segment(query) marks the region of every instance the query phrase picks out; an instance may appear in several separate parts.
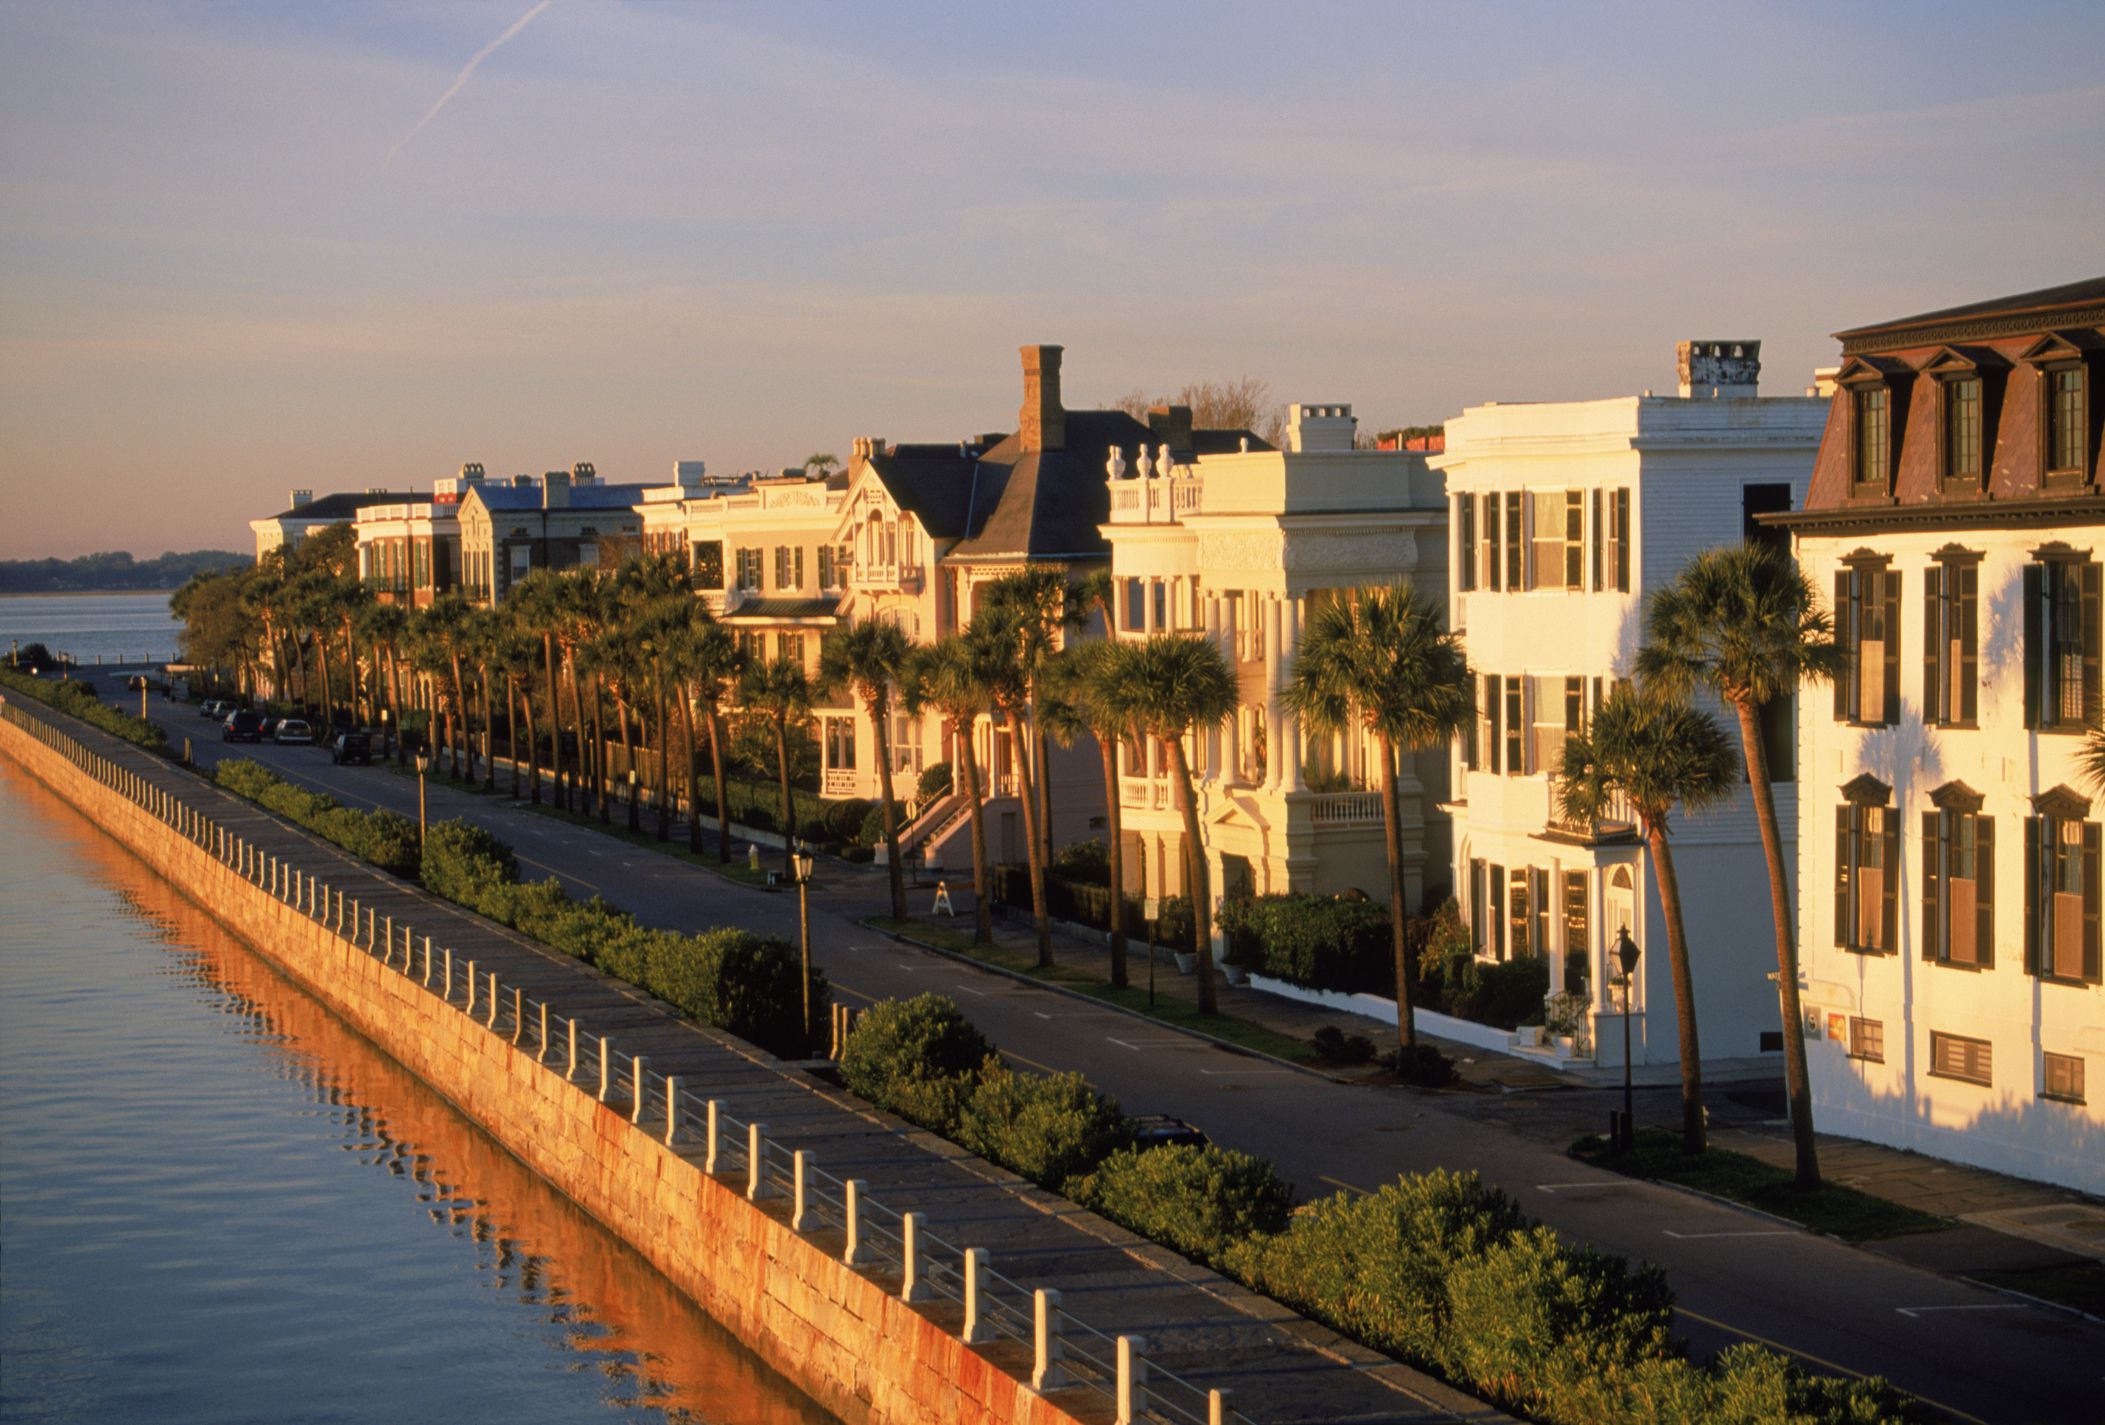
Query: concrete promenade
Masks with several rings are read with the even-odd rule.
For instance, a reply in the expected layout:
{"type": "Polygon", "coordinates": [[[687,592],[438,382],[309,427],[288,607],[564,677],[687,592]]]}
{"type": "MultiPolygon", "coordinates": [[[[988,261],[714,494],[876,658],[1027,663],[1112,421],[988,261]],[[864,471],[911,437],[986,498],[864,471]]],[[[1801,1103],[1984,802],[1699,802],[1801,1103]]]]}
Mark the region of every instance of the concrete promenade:
{"type": "MultiPolygon", "coordinates": [[[[1492,1419],[1497,1414],[1425,1377],[1336,1338],[1333,1334],[970,1156],[861,1104],[815,1077],[681,1019],[669,1006],[363,864],[176,766],[19,698],[9,706],[63,731],[132,776],[297,874],[354,899],[421,953],[423,937],[452,954],[456,976],[473,960],[478,976],[497,975],[501,1010],[515,992],[590,1031],[581,1053],[588,1074],[597,1074],[597,1036],[607,1036],[620,1066],[640,1052],[655,1074],[676,1076],[687,1094],[719,1100],[739,1119],[765,1122],[783,1157],[800,1148],[830,1174],[862,1180],[870,1196],[894,1211],[925,1213],[927,1231],[955,1247],[987,1247],[995,1269],[1027,1290],[1043,1287],[1061,1291],[1065,1310],[1098,1332],[1144,1337],[1149,1364],[1199,1385],[1232,1389],[1235,1408],[1251,1421],[1492,1419]]],[[[1109,1402],[1090,1390],[1054,1396],[1079,1418],[1108,1418],[1109,1402]]],[[[703,1147],[686,1141],[672,1151],[697,1162],[703,1147]]],[[[787,1204],[776,1200],[767,1210],[785,1216],[787,1204]]],[[[617,1073],[614,1096],[626,1095],[617,1073]]]]}

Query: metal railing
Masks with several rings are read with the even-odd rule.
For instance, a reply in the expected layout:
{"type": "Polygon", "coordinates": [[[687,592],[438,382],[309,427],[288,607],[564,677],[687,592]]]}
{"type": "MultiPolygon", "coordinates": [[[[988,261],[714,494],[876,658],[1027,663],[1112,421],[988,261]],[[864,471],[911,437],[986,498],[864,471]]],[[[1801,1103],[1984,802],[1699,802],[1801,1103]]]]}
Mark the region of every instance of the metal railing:
{"type": "MultiPolygon", "coordinates": [[[[116,790],[240,876],[531,1057],[543,1068],[618,1110],[670,1150],[700,1145],[704,1173],[740,1186],[750,1200],[785,1201],[794,1232],[838,1234],[844,1263],[866,1276],[897,1277],[901,1299],[911,1304],[949,1304],[962,1311],[961,1338],[969,1345],[1016,1341],[1033,1354],[1032,1388],[1044,1392],[1082,1388],[1111,1397],[1115,1421],[1184,1425],[1250,1424],[1223,1389],[1201,1387],[1147,1360],[1143,1337],[1105,1333],[1063,1308],[1058,1290],[1028,1287],[996,1270],[986,1249],[960,1246],[929,1229],[926,1216],[875,1200],[861,1180],[841,1178],[820,1168],[813,1154],[771,1137],[764,1122],[738,1118],[724,1101],[698,1096],[573,1017],[502,982],[500,976],[385,912],[235,832],[145,775],[92,750],[57,728],[0,699],[0,718],[26,731],[96,781],[116,790]]],[[[845,1009],[835,1028],[836,1053],[853,1020],[845,1009]]]]}

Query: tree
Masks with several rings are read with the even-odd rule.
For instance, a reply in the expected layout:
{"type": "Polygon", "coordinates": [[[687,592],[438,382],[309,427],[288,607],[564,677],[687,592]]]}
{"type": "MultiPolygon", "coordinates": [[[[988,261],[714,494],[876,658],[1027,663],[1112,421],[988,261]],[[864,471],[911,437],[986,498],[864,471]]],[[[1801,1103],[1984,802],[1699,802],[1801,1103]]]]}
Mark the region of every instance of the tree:
{"type": "Polygon", "coordinates": [[[1832,623],[1805,575],[1775,547],[1750,542],[1701,552],[1651,597],[1646,620],[1647,637],[1635,664],[1641,680],[1671,696],[1707,688],[1735,712],[1768,871],[1789,1101],[1799,1189],[1811,1190],[1820,1182],[1799,990],[1799,973],[1791,897],[1762,728],[1770,707],[1793,696],[1802,683],[1831,681],[1843,666],[1843,652],[1834,639],[1832,623]]]}
{"type": "Polygon", "coordinates": [[[974,870],[975,914],[975,944],[990,944],[993,939],[981,781],[972,734],[978,715],[990,709],[991,699],[982,655],[961,635],[953,634],[916,649],[908,664],[902,699],[910,716],[932,708],[948,722],[955,748],[955,761],[969,809],[974,870]]]}
{"type": "Polygon", "coordinates": [[[1162,744],[1175,782],[1184,828],[1186,869],[1193,913],[1195,949],[1199,959],[1199,1007],[1204,1014],[1217,1013],[1217,995],[1212,972],[1212,923],[1206,857],[1185,738],[1234,714],[1238,699],[1236,680],[1217,646],[1198,634],[1156,634],[1141,642],[1117,642],[1108,682],[1113,705],[1123,710],[1135,725],[1162,744]]]}
{"type": "Polygon", "coordinates": [[[710,749],[719,834],[718,849],[720,864],[729,862],[731,837],[727,800],[727,773],[723,731],[724,711],[741,685],[748,659],[731,632],[712,620],[706,620],[695,630],[687,672],[692,696],[705,712],[710,749]]]}
{"type": "Polygon", "coordinates": [[[831,453],[815,453],[806,457],[802,465],[807,476],[822,477],[831,473],[839,464],[837,457],[831,453]]]}
{"type": "Polygon", "coordinates": [[[773,735],[777,757],[780,819],[784,840],[784,871],[793,877],[796,827],[790,768],[789,729],[793,723],[801,725],[810,715],[814,694],[801,662],[793,659],[771,659],[747,663],[740,688],[740,700],[748,711],[765,719],[773,735]]]}
{"type": "Polygon", "coordinates": [[[1145,424],[1150,408],[1181,404],[1191,409],[1193,425],[1196,429],[1247,430],[1268,444],[1277,446],[1285,430],[1285,406],[1272,398],[1269,383],[1260,378],[1245,376],[1230,380],[1205,380],[1185,384],[1175,396],[1147,397],[1138,386],[1111,403],[1145,424]]]}
{"type": "Polygon", "coordinates": [[[1440,608],[1405,585],[1364,589],[1318,606],[1296,652],[1293,673],[1281,693],[1285,707],[1321,730],[1336,730],[1357,723],[1375,738],[1380,748],[1380,777],[1389,878],[1390,918],[1400,1047],[1406,1058],[1416,1054],[1416,1037],[1409,975],[1398,756],[1445,746],[1473,723],[1472,680],[1460,639],[1444,629],[1440,608]]]}
{"type": "Polygon", "coordinates": [[[563,590],[556,575],[546,569],[533,571],[513,587],[506,605],[520,621],[521,629],[533,633],[540,641],[547,692],[551,741],[551,794],[558,809],[569,805],[563,777],[562,728],[558,656],[566,619],[563,590]]]}
{"type": "Polygon", "coordinates": [[[895,622],[870,617],[829,632],[821,645],[820,686],[828,690],[850,688],[862,701],[875,732],[884,834],[893,918],[904,920],[908,914],[898,838],[898,811],[894,791],[889,722],[893,690],[903,674],[912,649],[904,633],[895,622]]]}
{"type": "Polygon", "coordinates": [[[1623,798],[1637,815],[1651,859],[1666,928],[1679,1031],[1684,1151],[1693,1154],[1705,1150],[1699,1034],[1683,911],[1669,838],[1669,814],[1676,804],[1695,811],[1728,798],[1737,778],[1727,735],[1710,715],[1664,693],[1641,694],[1626,684],[1618,686],[1596,711],[1589,727],[1566,736],[1559,775],[1558,798],[1561,814],[1580,821],[1598,820],[1623,798]]]}
{"type": "MultiPolygon", "coordinates": [[[[412,634],[421,645],[424,669],[445,684],[451,694],[451,710],[446,718],[447,742],[450,748],[450,775],[457,781],[463,777],[461,745],[467,733],[468,707],[461,661],[469,646],[471,606],[456,592],[447,592],[411,617],[412,634]]],[[[473,752],[467,758],[467,775],[473,778],[473,752]]]]}
{"type": "Polygon", "coordinates": [[[1124,878],[1122,813],[1118,774],[1119,746],[1133,731],[1132,723],[1118,700],[1115,645],[1110,638],[1080,642],[1063,650],[1048,669],[1047,683],[1054,696],[1045,710],[1056,735],[1070,736],[1074,729],[1086,729],[1098,742],[1103,766],[1107,829],[1107,850],[1111,893],[1108,906],[1112,983],[1121,989],[1128,984],[1128,948],[1124,924],[1124,878]]]}

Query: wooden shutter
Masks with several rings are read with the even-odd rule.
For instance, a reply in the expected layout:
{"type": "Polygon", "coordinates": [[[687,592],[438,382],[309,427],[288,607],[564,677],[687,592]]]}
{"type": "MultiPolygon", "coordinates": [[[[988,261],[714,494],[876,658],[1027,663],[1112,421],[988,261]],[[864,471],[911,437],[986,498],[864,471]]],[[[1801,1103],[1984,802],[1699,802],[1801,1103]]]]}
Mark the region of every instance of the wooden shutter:
{"type": "Polygon", "coordinates": [[[1583,495],[1577,491],[1570,491],[1566,493],[1565,522],[1564,579],[1567,590],[1580,590],[1583,584],[1582,567],[1584,544],[1584,518],[1583,495]]]}
{"type": "Polygon", "coordinates": [[[1884,678],[1881,723],[1890,727],[1899,723],[1900,691],[1899,685],[1900,611],[1902,576],[1898,569],[1886,569],[1881,576],[1886,622],[1883,650],[1883,668],[1884,678]]]}
{"type": "Polygon", "coordinates": [[[1597,592],[1603,590],[1604,546],[1603,491],[1597,487],[1591,493],[1591,588],[1597,592]]]}
{"type": "Polygon", "coordinates": [[[1534,912],[1535,924],[1533,950],[1538,957],[1547,958],[1550,951],[1549,929],[1551,917],[1551,905],[1549,891],[1549,872],[1542,868],[1531,868],[1529,873],[1531,881],[1531,906],[1534,912]]]}
{"type": "Polygon", "coordinates": [[[1882,862],[1881,873],[1880,942],[1878,948],[1882,953],[1894,953],[1898,947],[1897,889],[1899,884],[1900,820],[1897,810],[1888,807],[1882,811],[1882,862]]]}
{"type": "Polygon", "coordinates": [[[1501,718],[1503,707],[1502,681],[1500,675],[1485,675],[1485,694],[1488,711],[1487,724],[1489,746],[1485,760],[1491,773],[1500,773],[1502,768],[1502,741],[1501,718]]]}
{"type": "Polygon", "coordinates": [[[2025,971],[2029,974],[2042,973],[2042,960],[2039,931],[2046,899],[2041,875],[2040,838],[2041,818],[2032,816],[2024,818],[2023,870],[2025,883],[2023,950],[2025,971]]]}
{"type": "Polygon", "coordinates": [[[1519,571],[1520,579],[1516,587],[1526,590],[1538,587],[1534,558],[1535,520],[1535,494],[1531,491],[1521,493],[1520,528],[1520,545],[1522,552],[1519,571]]]}
{"type": "Polygon", "coordinates": [[[1948,721],[1951,710],[1944,705],[1949,701],[1944,692],[1949,683],[1944,675],[1943,660],[1940,655],[1943,644],[1940,615],[1941,569],[1934,563],[1924,571],[1923,642],[1924,656],[1922,705],[1925,723],[1934,725],[1948,721]]]}
{"type": "Polygon", "coordinates": [[[2087,562],[2080,566],[2080,579],[2082,622],[2083,715],[2086,726],[2097,727],[2100,715],[2101,613],[2101,576],[2105,576],[2105,567],[2095,562],[2087,562]]]}
{"type": "Polygon", "coordinates": [[[1975,947],[1976,963],[1983,968],[1992,968],[1994,961],[1995,940],[1993,907],[1995,847],[1994,840],[1994,818],[1987,815],[1974,816],[1976,840],[1975,879],[1976,913],[1977,925],[1975,947]]]}
{"type": "Polygon", "coordinates": [[[1630,493],[1628,489],[1618,489],[1614,493],[1616,549],[1616,587],[1618,592],[1629,592],[1631,585],[1631,573],[1632,553],[1630,541],[1630,493]]]}
{"type": "Polygon", "coordinates": [[[1470,683],[1471,709],[1468,724],[1461,736],[1461,761],[1464,771],[1477,770],[1479,754],[1478,742],[1482,734],[1481,678],[1473,675],[1470,683]]]}
{"type": "Polygon", "coordinates": [[[1943,938],[1940,925],[1941,843],[1941,813],[1935,810],[1922,813],[1921,824],[1922,874],[1922,905],[1921,958],[1933,960],[1939,958],[1943,938]]]}
{"type": "Polygon", "coordinates": [[[1497,591],[1501,589],[1500,523],[1500,502],[1497,493],[1488,492],[1481,495],[1482,513],[1478,535],[1483,559],[1481,585],[1488,590],[1497,591]]]}
{"type": "Polygon", "coordinates": [[[1506,957],[1505,892],[1506,885],[1504,867],[1494,864],[1489,866],[1487,872],[1490,889],[1490,905],[1492,913],[1492,925],[1491,936],[1487,949],[1491,957],[1503,961],[1506,957]]]}
{"type": "Polygon", "coordinates": [[[1837,721],[1849,721],[1851,714],[1851,692],[1857,655],[1854,610],[1851,598],[1851,571],[1844,569],[1836,572],[1834,586],[1834,622],[1836,638],[1842,652],[1842,665],[1837,671],[1834,681],[1834,716],[1837,721]]]}
{"type": "Polygon", "coordinates": [[[1968,725],[1976,723],[1978,717],[1977,690],[1979,680],[1978,661],[1978,566],[1970,563],[1951,570],[1958,586],[1953,604],[1954,613],[1959,621],[1960,660],[1958,708],[1947,712],[1948,718],[1955,713],[1957,722],[1968,725]]]}
{"type": "Polygon", "coordinates": [[[1474,535],[1475,517],[1475,499],[1473,494],[1459,494],[1453,498],[1454,513],[1453,518],[1456,534],[1457,591],[1467,592],[1474,588],[1476,551],[1474,535]]]}
{"type": "Polygon", "coordinates": [[[2083,898],[2081,952],[2081,977],[2088,982],[2100,980],[2100,863],[2101,829],[2098,822],[2083,822],[2082,838],[2083,898]]]}
{"type": "MultiPolygon", "coordinates": [[[[2029,563],[2022,571],[2024,686],[2024,724],[2029,729],[2041,728],[2045,711],[2045,671],[2051,655],[2043,646],[2044,565],[2029,563]]],[[[2031,840],[2036,843],[2036,830],[2031,840]]]]}
{"type": "Polygon", "coordinates": [[[1523,517],[1523,492],[1508,492],[1505,497],[1504,542],[1506,565],[1506,587],[1508,591],[1521,591],[1525,589],[1525,548],[1527,533],[1523,517]]]}
{"type": "Polygon", "coordinates": [[[1521,764],[1517,771],[1522,775],[1531,775],[1540,770],[1538,750],[1536,743],[1536,723],[1535,704],[1537,679],[1533,677],[1521,677],[1516,680],[1521,693],[1519,715],[1521,764]]]}
{"type": "Polygon", "coordinates": [[[1853,926],[1850,907],[1852,806],[1845,802],[1836,807],[1834,899],[1834,921],[1835,945],[1841,949],[1850,949],[1854,943],[1853,926]]]}

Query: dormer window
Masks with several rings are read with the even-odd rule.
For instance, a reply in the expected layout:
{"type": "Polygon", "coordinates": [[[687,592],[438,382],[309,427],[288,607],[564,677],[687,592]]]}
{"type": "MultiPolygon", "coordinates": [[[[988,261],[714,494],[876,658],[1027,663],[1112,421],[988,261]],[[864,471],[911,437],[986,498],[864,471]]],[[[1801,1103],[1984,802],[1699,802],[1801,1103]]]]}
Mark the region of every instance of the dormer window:
{"type": "Polygon", "coordinates": [[[1981,434],[1982,384],[1977,376],[1947,378],[1942,384],[1943,404],[1943,476],[1949,482],[1979,484],[1982,466],[1981,434]]]}
{"type": "Polygon", "coordinates": [[[1853,393],[1856,431],[1853,483],[1861,488],[1883,490],[1890,465],[1891,434],[1890,390],[1883,385],[1861,387],[1853,393]]]}
{"type": "Polygon", "coordinates": [[[1850,418],[1849,483],[1852,497],[1862,498],[1891,496],[1896,459],[1896,440],[1904,421],[1907,385],[1897,384],[1914,380],[1914,369],[1886,357],[1853,357],[1835,378],[1848,397],[1850,418]]]}
{"type": "Polygon", "coordinates": [[[2039,385],[2042,476],[2044,485],[2066,487],[2083,483],[2088,474],[2088,402],[2089,352],[2095,340],[2082,333],[2051,333],[2042,337],[2023,353],[2022,359],[2037,370],[2039,385]]]}

